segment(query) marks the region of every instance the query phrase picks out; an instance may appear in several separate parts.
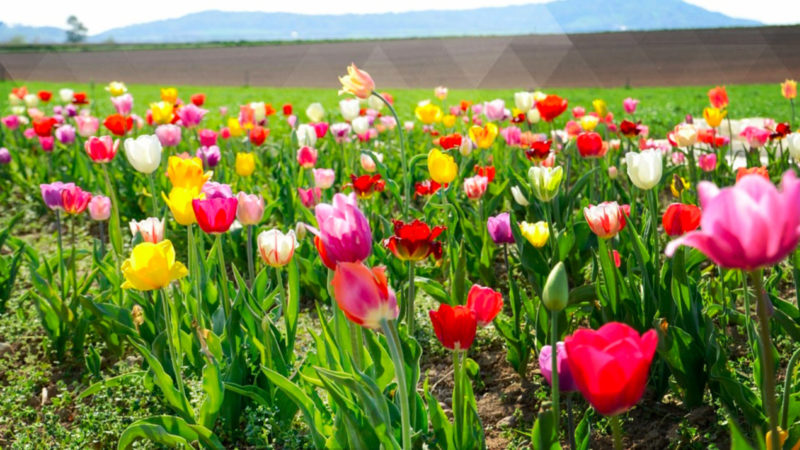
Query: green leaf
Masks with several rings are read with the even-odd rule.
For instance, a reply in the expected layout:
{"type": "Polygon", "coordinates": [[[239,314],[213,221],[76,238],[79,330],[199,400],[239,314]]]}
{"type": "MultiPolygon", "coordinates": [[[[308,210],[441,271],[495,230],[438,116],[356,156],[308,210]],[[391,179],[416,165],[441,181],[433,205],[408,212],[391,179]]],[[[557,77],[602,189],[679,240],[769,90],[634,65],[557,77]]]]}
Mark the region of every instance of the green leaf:
{"type": "Polygon", "coordinates": [[[212,428],[222,405],[224,397],[224,390],[220,375],[219,367],[216,361],[209,360],[203,369],[202,386],[203,390],[206,394],[206,397],[202,403],[199,410],[198,417],[200,424],[208,428],[212,428]]]}
{"type": "Polygon", "coordinates": [[[98,392],[103,389],[125,385],[136,379],[143,377],[146,372],[144,371],[135,371],[100,381],[91,385],[79,394],[76,398],[76,400],[81,400],[98,392]]]}
{"type": "Polygon", "coordinates": [[[539,413],[533,427],[531,440],[533,448],[539,450],[560,450],[561,447],[555,434],[555,424],[552,411],[546,410],[539,413]]]}
{"type": "MultiPolygon", "coordinates": [[[[154,381],[161,390],[170,405],[187,420],[194,421],[194,414],[189,402],[184,393],[179,391],[175,388],[173,380],[165,371],[159,360],[143,345],[129,337],[129,341],[146,360],[154,376],[154,381]]],[[[175,375],[180,377],[180,374],[175,375]]]]}
{"type": "Polygon", "coordinates": [[[267,368],[262,368],[262,370],[269,380],[285,393],[295,403],[302,413],[309,428],[314,444],[317,448],[325,448],[326,436],[331,434],[330,427],[325,423],[321,414],[312,400],[300,388],[285,377],[274,371],[267,368]]]}
{"type": "Polygon", "coordinates": [[[198,440],[204,448],[219,449],[224,448],[219,440],[212,431],[203,426],[190,424],[176,416],[163,415],[150,417],[134,422],[123,432],[118,443],[118,449],[129,449],[133,447],[134,442],[140,439],[147,439],[152,442],[174,448],[180,446],[191,447],[190,443],[198,440]]]}

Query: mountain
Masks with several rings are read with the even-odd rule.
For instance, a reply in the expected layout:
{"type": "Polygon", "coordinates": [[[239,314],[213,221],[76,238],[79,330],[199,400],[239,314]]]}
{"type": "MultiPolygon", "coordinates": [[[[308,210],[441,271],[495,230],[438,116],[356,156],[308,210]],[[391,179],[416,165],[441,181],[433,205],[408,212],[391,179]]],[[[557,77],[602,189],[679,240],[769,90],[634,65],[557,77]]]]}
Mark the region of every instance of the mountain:
{"type": "Polygon", "coordinates": [[[0,22],[0,43],[8,42],[19,43],[43,43],[64,42],[66,38],[66,30],[55,27],[39,27],[19,25],[10,25],[0,22]]]}
{"type": "MultiPolygon", "coordinates": [[[[632,7],[630,0],[557,0],[547,3],[481,8],[461,11],[435,10],[416,12],[365,14],[319,15],[281,13],[204,11],[177,18],[161,20],[117,28],[88,37],[90,42],[146,43],[169,42],[322,40],[485,35],[543,34],[689,28],[711,28],[761,25],[758,21],[733,18],[692,5],[680,0],[637,0],[632,7]]],[[[43,42],[45,34],[37,37],[43,42]]],[[[63,35],[55,40],[63,41],[63,35]]]]}

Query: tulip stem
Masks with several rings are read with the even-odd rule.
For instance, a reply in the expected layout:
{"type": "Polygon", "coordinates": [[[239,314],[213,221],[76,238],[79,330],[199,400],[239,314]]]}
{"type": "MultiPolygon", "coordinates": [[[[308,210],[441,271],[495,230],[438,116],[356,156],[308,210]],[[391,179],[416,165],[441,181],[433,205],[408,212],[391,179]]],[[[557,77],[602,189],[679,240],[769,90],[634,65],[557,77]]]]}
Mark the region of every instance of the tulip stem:
{"type": "Polygon", "coordinates": [[[409,410],[409,397],[408,388],[405,375],[405,363],[403,357],[401,344],[399,336],[397,332],[395,321],[390,322],[385,319],[381,319],[381,326],[386,337],[387,342],[394,365],[398,386],[397,392],[400,397],[402,448],[408,450],[412,448],[410,436],[411,428],[409,410]]]}
{"type": "Polygon", "coordinates": [[[230,344],[231,356],[232,357],[237,353],[234,344],[235,339],[232,332],[231,321],[231,314],[229,301],[228,280],[223,252],[223,246],[222,233],[218,233],[216,237],[216,248],[218,256],[219,271],[221,279],[221,285],[223,309],[225,314],[227,340],[230,344]]]}
{"type": "Polygon", "coordinates": [[[750,273],[756,295],[757,307],[757,313],[759,320],[759,329],[763,374],[762,378],[763,388],[763,404],[769,420],[769,425],[772,443],[767,446],[774,449],[781,448],[778,431],[778,410],[776,400],[775,371],[775,362],[773,357],[770,333],[770,314],[768,310],[766,294],[763,289],[762,270],[758,269],[750,273]]]}
{"type": "Polygon", "coordinates": [[[62,301],[66,301],[66,284],[65,267],[63,253],[61,211],[60,213],[60,209],[56,209],[57,240],[59,261],[59,271],[61,286],[61,295],[62,301]]]}
{"type": "Polygon", "coordinates": [[[149,182],[152,199],[152,207],[153,217],[159,218],[159,212],[157,200],[157,196],[156,192],[154,178],[155,180],[155,172],[153,172],[147,176],[149,182]]]}
{"type": "Polygon", "coordinates": [[[414,305],[415,297],[415,261],[408,261],[408,288],[405,309],[406,323],[409,336],[413,336],[415,327],[414,305]]]}
{"type": "Polygon", "coordinates": [[[70,238],[71,246],[70,269],[72,288],[71,308],[77,308],[78,287],[77,283],[76,262],[77,255],[76,254],[75,222],[78,218],[73,217],[70,223],[70,238]]]}
{"type": "Polygon", "coordinates": [[[397,114],[391,103],[387,101],[384,97],[375,91],[372,91],[372,95],[380,99],[389,109],[395,119],[396,124],[395,126],[398,132],[402,164],[404,187],[403,217],[406,222],[409,218],[409,212],[411,193],[411,183],[409,178],[410,174],[409,172],[403,127],[397,114]]]}
{"type": "Polygon", "coordinates": [[[614,415],[609,418],[610,424],[611,424],[614,447],[615,450],[623,450],[622,441],[622,430],[619,415],[614,415]]]}
{"type": "Polygon", "coordinates": [[[200,293],[201,292],[200,285],[201,281],[198,274],[197,251],[194,237],[193,224],[188,224],[187,229],[188,263],[191,276],[191,282],[193,286],[196,305],[196,323],[200,330],[204,328],[202,300],[200,293]]]}
{"type": "Polygon", "coordinates": [[[461,374],[462,370],[461,357],[462,351],[457,348],[453,352],[454,380],[453,403],[454,427],[454,439],[456,448],[462,448],[461,442],[463,427],[463,380],[461,374]]]}
{"type": "Polygon", "coordinates": [[[554,419],[554,434],[557,440],[559,436],[560,418],[559,377],[560,379],[557,363],[558,321],[558,310],[553,310],[551,313],[551,386],[552,408],[554,419]]]}
{"type": "Polygon", "coordinates": [[[253,249],[253,225],[247,225],[247,257],[249,282],[249,286],[252,287],[254,279],[254,272],[253,249]]]}
{"type": "MultiPolygon", "coordinates": [[[[112,185],[107,168],[107,164],[101,164],[108,194],[112,201],[111,204],[112,213],[117,227],[117,236],[121,238],[121,225],[119,213],[119,207],[115,191],[112,185]]],[[[111,238],[111,243],[115,253],[117,270],[121,267],[119,261],[119,257],[121,250],[121,243],[119,238],[115,239],[111,238]]]]}

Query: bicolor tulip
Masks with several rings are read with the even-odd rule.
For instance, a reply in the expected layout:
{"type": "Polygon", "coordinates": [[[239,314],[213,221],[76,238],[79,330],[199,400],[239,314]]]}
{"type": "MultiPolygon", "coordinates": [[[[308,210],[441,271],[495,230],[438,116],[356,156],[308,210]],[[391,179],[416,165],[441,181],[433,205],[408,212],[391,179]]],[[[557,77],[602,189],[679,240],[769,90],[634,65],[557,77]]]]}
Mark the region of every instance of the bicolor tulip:
{"type": "Polygon", "coordinates": [[[781,94],[788,100],[792,100],[797,97],[797,82],[792,79],[786,79],[781,85],[781,94]]]}
{"type": "Polygon", "coordinates": [[[663,167],[663,161],[662,152],[657,149],[650,149],[639,152],[629,152],[625,155],[628,175],[634,185],[643,190],[649,190],[656,186],[661,180],[663,167]]]}
{"type": "Polygon", "coordinates": [[[92,220],[99,221],[104,221],[109,219],[111,211],[111,201],[108,197],[100,195],[94,195],[89,202],[87,209],[92,220]]]}
{"type": "Polygon", "coordinates": [[[97,137],[93,136],[85,142],[85,149],[92,161],[99,163],[107,163],[111,161],[117,153],[119,144],[119,140],[115,140],[110,136],[97,137]]]}
{"type": "Polygon", "coordinates": [[[780,190],[768,180],[756,175],[746,175],[733,186],[721,189],[708,182],[701,182],[698,186],[698,195],[702,211],[700,230],[690,232],[668,244],[666,254],[671,257],[678,246],[685,245],[698,249],[716,264],[723,267],[740,269],[749,271],[777,264],[794,251],[800,238],[800,182],[790,170],[783,177],[780,190]]]}
{"type": "Polygon", "coordinates": [[[613,416],[629,410],[640,400],[646,386],[650,367],[658,342],[658,336],[655,330],[650,330],[640,336],[638,332],[626,324],[615,322],[604,324],[599,330],[580,329],[564,340],[567,357],[567,362],[577,388],[598,413],[607,416],[613,416]]]}
{"type": "Polygon", "coordinates": [[[74,143],[76,138],[76,131],[74,127],[68,124],[65,124],[58,127],[55,131],[55,136],[60,143],[67,145],[74,143]]]}
{"type": "Polygon", "coordinates": [[[308,146],[304,146],[299,148],[297,152],[297,161],[299,166],[305,169],[309,169],[314,167],[317,161],[318,155],[318,150],[308,146]]]}
{"type": "Polygon", "coordinates": [[[134,247],[130,257],[123,262],[121,269],[126,281],[120,286],[124,289],[134,289],[142,291],[149,291],[164,288],[174,281],[188,275],[188,270],[181,262],[176,261],[174,248],[170,240],[165,240],[156,244],[149,242],[143,242],[134,247]]]}
{"type": "Polygon", "coordinates": [[[498,134],[498,128],[496,124],[492,123],[488,123],[483,127],[474,124],[469,130],[469,135],[470,139],[478,149],[486,149],[492,146],[498,134]]]}
{"type": "Polygon", "coordinates": [[[502,311],[503,303],[502,294],[490,288],[475,284],[470,289],[467,296],[467,306],[474,314],[478,326],[484,327],[491,323],[500,311],[502,311]]]}
{"type": "Polygon", "coordinates": [[[11,155],[10,151],[6,148],[4,147],[0,147],[0,164],[2,165],[6,165],[10,163],[12,158],[11,155]]]}
{"type": "Polygon", "coordinates": [[[442,258],[442,243],[436,240],[441,233],[446,229],[444,226],[436,226],[432,228],[427,224],[417,219],[410,223],[405,223],[399,220],[394,220],[394,235],[384,240],[383,244],[388,249],[401,261],[417,261],[422,260],[432,255],[437,259],[442,258]]]}
{"type": "Polygon", "coordinates": [[[65,189],[71,189],[75,187],[75,183],[63,183],[59,181],[49,184],[40,184],[40,189],[42,197],[46,205],[52,210],[63,209],[62,198],[61,192],[65,189]]]}
{"type": "Polygon", "coordinates": [[[277,229],[270,229],[259,234],[257,238],[257,243],[260,255],[266,264],[275,268],[282,267],[290,262],[294,254],[297,243],[295,232],[292,230],[285,234],[277,229]]]}
{"type": "Polygon", "coordinates": [[[227,184],[220,183],[211,181],[205,183],[202,187],[201,191],[204,195],[206,199],[222,197],[220,198],[229,198],[234,197],[231,186],[227,184]]]}
{"type": "Polygon", "coordinates": [[[554,198],[557,194],[563,177],[563,171],[560,166],[555,168],[549,167],[532,166],[528,171],[528,176],[534,196],[542,202],[548,202],[554,198]]]}
{"type": "Polygon", "coordinates": [[[351,64],[347,69],[347,75],[339,77],[339,80],[342,85],[342,88],[339,92],[340,96],[343,93],[350,93],[361,99],[367,99],[375,89],[375,83],[368,73],[357,68],[355,64],[351,64]]]}
{"type": "Polygon", "coordinates": [[[436,336],[445,348],[456,351],[469,349],[473,343],[477,329],[477,320],[473,311],[468,307],[463,305],[451,306],[443,302],[437,311],[429,310],[429,314],[436,336]]]}
{"type": "Polygon", "coordinates": [[[162,149],[161,143],[157,136],[153,135],[141,135],[136,138],[127,138],[124,143],[125,154],[129,163],[138,171],[145,174],[152,174],[159,166],[161,161],[162,149]]]}
{"type": "Polygon", "coordinates": [[[584,216],[591,230],[600,238],[607,239],[614,237],[626,226],[627,214],[625,209],[616,202],[604,202],[597,205],[591,204],[584,208],[584,216]]]}
{"type": "Polygon", "coordinates": [[[435,148],[429,152],[427,160],[428,169],[432,180],[442,185],[450,183],[454,180],[458,172],[458,166],[455,162],[453,157],[435,148]]]}
{"type": "Polygon", "coordinates": [[[143,242],[148,242],[156,244],[164,240],[164,234],[165,224],[163,219],[152,217],[150,217],[141,221],[131,220],[129,226],[131,233],[135,238],[137,235],[141,236],[143,242]]]}
{"type": "Polygon", "coordinates": [[[726,90],[724,86],[718,86],[713,88],[708,91],[708,95],[711,106],[715,108],[722,109],[728,106],[728,96],[726,90]]]}
{"type": "MultiPolygon", "coordinates": [[[[569,392],[577,390],[569,365],[565,345],[563,341],[559,341],[556,345],[557,353],[557,361],[556,366],[558,374],[558,382],[559,391],[564,392],[569,392]]],[[[541,373],[549,385],[552,383],[552,345],[544,345],[540,351],[538,360],[541,373]]]]}
{"type": "Polygon", "coordinates": [[[335,263],[348,262],[359,262],[365,260],[372,252],[372,234],[369,222],[363,213],[358,208],[356,203],[355,194],[346,195],[342,194],[335,194],[331,204],[324,203],[316,205],[315,214],[319,229],[309,228],[315,235],[319,236],[324,246],[325,252],[330,261],[335,263]]]}
{"type": "Polygon", "coordinates": [[[237,218],[241,224],[245,226],[250,225],[257,225],[262,219],[265,207],[263,197],[257,194],[247,194],[243,192],[239,192],[237,196],[238,203],[237,206],[237,218]]]}
{"type": "Polygon", "coordinates": [[[394,290],[389,286],[384,267],[377,267],[370,269],[360,262],[339,262],[336,266],[332,282],[334,296],[339,307],[349,320],[366,328],[377,329],[381,327],[381,322],[395,320],[399,314],[399,310],[394,290]]]}
{"type": "Polygon", "coordinates": [[[487,227],[489,235],[495,244],[512,244],[515,242],[510,223],[510,215],[507,211],[494,216],[488,217],[487,223],[487,227]]]}
{"type": "Polygon", "coordinates": [[[65,185],[61,192],[61,205],[64,211],[68,214],[76,215],[85,211],[92,197],[91,193],[82,190],[80,187],[71,184],[69,185],[65,185]]]}
{"type": "Polygon", "coordinates": [[[312,170],[314,179],[315,187],[322,189],[327,189],[333,186],[335,179],[335,172],[333,169],[320,168],[312,170]]]}
{"type": "Polygon", "coordinates": [[[468,198],[474,200],[480,199],[485,193],[487,189],[489,181],[487,177],[479,175],[478,175],[464,179],[463,186],[464,191],[468,198]]]}

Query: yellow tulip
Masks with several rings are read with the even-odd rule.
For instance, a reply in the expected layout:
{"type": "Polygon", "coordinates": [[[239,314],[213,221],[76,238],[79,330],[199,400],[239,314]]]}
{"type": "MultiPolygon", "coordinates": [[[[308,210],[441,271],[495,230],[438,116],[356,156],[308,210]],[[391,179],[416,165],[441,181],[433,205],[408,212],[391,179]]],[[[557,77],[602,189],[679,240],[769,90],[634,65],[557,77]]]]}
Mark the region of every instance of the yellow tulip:
{"type": "Polygon", "coordinates": [[[703,111],[703,116],[709,126],[714,127],[718,127],[727,114],[727,110],[721,110],[717,108],[710,107],[706,107],[703,111]]]}
{"type": "Polygon", "coordinates": [[[608,115],[608,108],[607,104],[604,100],[600,99],[595,99],[592,103],[595,110],[599,117],[604,118],[608,115]]]}
{"type": "Polygon", "coordinates": [[[127,91],[126,85],[123,82],[113,81],[104,89],[112,95],[110,96],[116,97],[125,94],[127,91]]]}
{"type": "Polygon", "coordinates": [[[449,115],[445,115],[442,119],[442,123],[445,127],[450,128],[454,126],[456,121],[456,116],[455,116],[451,114],[447,114],[449,115]]]}
{"type": "Polygon", "coordinates": [[[492,123],[488,123],[485,127],[474,125],[469,129],[469,138],[476,144],[477,148],[484,149],[489,148],[493,144],[498,133],[498,128],[496,124],[492,123]]]}
{"type": "Polygon", "coordinates": [[[597,116],[586,114],[580,118],[580,125],[583,130],[588,131],[593,131],[597,126],[599,122],[599,118],[597,116]]]}
{"type": "Polygon", "coordinates": [[[161,88],[160,92],[162,101],[167,102],[174,105],[176,103],[178,94],[177,93],[177,89],[173,87],[169,87],[167,88],[161,88]]]}
{"type": "Polygon", "coordinates": [[[255,168],[255,157],[253,153],[248,153],[240,152],[236,154],[235,167],[236,173],[241,176],[245,177],[250,176],[254,172],[255,168]]]}
{"type": "Polygon", "coordinates": [[[243,134],[243,129],[240,123],[237,118],[230,117],[232,118],[228,118],[227,123],[228,129],[232,137],[241,137],[243,134]]]}
{"type": "Polygon", "coordinates": [[[520,232],[534,247],[539,248],[543,247],[547,242],[550,236],[548,224],[542,220],[533,224],[525,222],[520,223],[520,232]]]}
{"type": "Polygon", "coordinates": [[[172,103],[162,101],[155,103],[151,103],[150,106],[152,118],[155,123],[162,124],[167,124],[171,122],[173,118],[174,108],[172,103]]]}
{"type": "Polygon", "coordinates": [[[199,190],[205,182],[209,180],[213,172],[204,173],[202,160],[198,157],[190,158],[183,158],[176,156],[170,156],[168,162],[167,175],[171,182],[173,187],[178,188],[196,188],[199,190]]]}
{"type": "Polygon", "coordinates": [[[418,120],[427,125],[429,125],[442,120],[442,116],[443,114],[441,108],[438,106],[428,102],[417,106],[415,109],[415,115],[418,120]]]}
{"type": "Polygon", "coordinates": [[[124,289],[136,289],[142,291],[149,291],[163,288],[167,286],[173,281],[188,275],[188,270],[182,263],[175,260],[175,252],[171,241],[165,240],[157,244],[146,242],[141,243],[132,249],[131,256],[123,262],[121,269],[126,281],[120,286],[124,289]]]}
{"type": "Polygon", "coordinates": [[[683,191],[691,188],[691,184],[686,179],[675,174],[671,183],[670,186],[671,191],[674,197],[680,199],[681,195],[683,191]]]}
{"type": "Polygon", "coordinates": [[[431,179],[438,183],[443,184],[452,182],[457,175],[458,167],[452,156],[444,153],[438,149],[434,148],[430,152],[428,156],[428,168],[430,173],[431,179]]]}
{"type": "Polygon", "coordinates": [[[169,208],[178,224],[186,226],[196,223],[196,218],[192,204],[192,199],[201,199],[205,197],[198,187],[186,188],[176,187],[171,190],[168,196],[162,192],[162,197],[169,208]]]}

